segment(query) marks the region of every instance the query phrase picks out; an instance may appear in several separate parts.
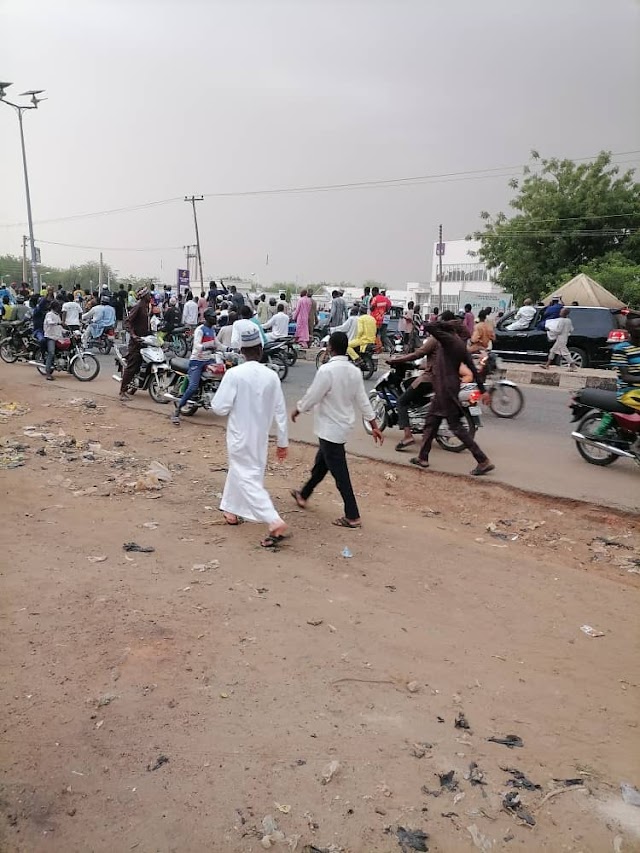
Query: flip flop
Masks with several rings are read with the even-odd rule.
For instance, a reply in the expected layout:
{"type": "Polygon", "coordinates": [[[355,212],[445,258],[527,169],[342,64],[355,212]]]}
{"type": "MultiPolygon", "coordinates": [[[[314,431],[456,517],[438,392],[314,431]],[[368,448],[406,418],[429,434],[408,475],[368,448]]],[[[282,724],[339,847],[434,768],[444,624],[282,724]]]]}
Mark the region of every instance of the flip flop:
{"type": "Polygon", "coordinates": [[[301,509],[306,509],[306,503],[302,497],[300,491],[291,489],[290,494],[294,499],[297,505],[301,509]]]}
{"type": "Polygon", "coordinates": [[[407,442],[400,441],[395,447],[396,452],[403,452],[417,442],[413,441],[407,442]]]}
{"type": "Polygon", "coordinates": [[[260,546],[264,548],[275,548],[285,540],[291,537],[287,534],[268,534],[264,539],[259,542],[260,546]]]}
{"type": "Polygon", "coordinates": [[[224,513],[223,514],[224,521],[227,525],[232,526],[238,526],[244,523],[244,519],[240,518],[239,516],[235,516],[235,521],[230,521],[224,513]]]}
{"type": "Polygon", "coordinates": [[[415,457],[410,460],[410,464],[415,465],[415,466],[423,469],[427,469],[430,467],[428,462],[425,462],[418,457],[415,457]]]}
{"type": "Polygon", "coordinates": [[[347,519],[344,517],[340,517],[342,518],[337,519],[332,522],[333,525],[338,527],[350,529],[359,529],[362,527],[361,523],[353,524],[347,519]]]}

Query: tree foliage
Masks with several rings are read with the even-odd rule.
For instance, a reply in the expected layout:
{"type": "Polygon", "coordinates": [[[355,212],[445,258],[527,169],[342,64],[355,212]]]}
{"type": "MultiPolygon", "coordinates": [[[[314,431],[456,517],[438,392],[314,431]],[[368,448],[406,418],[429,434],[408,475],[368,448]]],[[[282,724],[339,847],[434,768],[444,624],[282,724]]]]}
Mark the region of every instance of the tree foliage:
{"type": "MultiPolygon", "coordinates": [[[[73,265],[67,268],[61,268],[44,265],[39,265],[39,273],[42,280],[51,285],[56,286],[60,283],[67,290],[77,287],[84,289],[96,288],[99,280],[99,264],[95,262],[90,262],[79,265],[73,265]]],[[[5,281],[18,283],[22,281],[22,259],[13,255],[0,255],[0,277],[5,276],[5,281]]],[[[103,283],[110,281],[112,287],[122,284],[126,285],[130,283],[134,288],[150,282],[150,278],[140,278],[132,276],[120,277],[107,263],[103,263],[103,283]]],[[[30,278],[30,270],[28,266],[28,278],[30,278]]]]}
{"type": "Polygon", "coordinates": [[[533,151],[531,166],[525,166],[522,179],[511,184],[517,191],[509,206],[517,212],[510,217],[501,212],[494,216],[484,211],[481,216],[486,222],[484,229],[472,235],[482,243],[478,255],[496,272],[499,284],[519,301],[527,296],[536,299],[563,283],[582,269],[614,254],[616,259],[603,265],[610,271],[610,279],[622,280],[611,270],[640,264],[640,184],[634,181],[632,170],[621,173],[608,152],[602,152],[590,163],[577,163],[570,160],[542,159],[533,151]]]}

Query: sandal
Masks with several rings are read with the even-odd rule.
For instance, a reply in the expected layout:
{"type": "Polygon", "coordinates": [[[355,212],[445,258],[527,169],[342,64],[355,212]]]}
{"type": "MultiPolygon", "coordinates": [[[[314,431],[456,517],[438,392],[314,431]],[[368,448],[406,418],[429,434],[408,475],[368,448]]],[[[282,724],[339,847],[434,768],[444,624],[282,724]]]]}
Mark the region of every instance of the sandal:
{"type": "Polygon", "coordinates": [[[410,464],[414,465],[419,468],[426,469],[430,467],[428,462],[421,460],[418,456],[410,459],[410,464]]]}
{"type": "Polygon", "coordinates": [[[232,526],[238,526],[244,523],[244,519],[243,519],[236,515],[223,513],[224,520],[227,525],[232,526]]]}
{"type": "Polygon", "coordinates": [[[264,548],[275,548],[285,540],[291,537],[286,534],[277,534],[273,533],[267,535],[264,539],[259,542],[260,546],[264,548]]]}
{"type": "Polygon", "coordinates": [[[294,499],[297,505],[301,509],[306,509],[306,501],[302,497],[300,491],[291,489],[290,494],[294,499]]]}
{"type": "Polygon", "coordinates": [[[485,466],[480,464],[469,473],[474,476],[481,476],[490,472],[495,469],[495,465],[489,464],[485,466]]]}
{"type": "Polygon", "coordinates": [[[333,525],[338,527],[350,529],[360,529],[362,526],[360,522],[355,524],[351,522],[345,517],[340,517],[342,518],[337,519],[332,522],[333,525]]]}
{"type": "Polygon", "coordinates": [[[408,448],[416,443],[413,439],[407,442],[405,441],[400,441],[395,447],[396,452],[404,452],[408,448]]]}

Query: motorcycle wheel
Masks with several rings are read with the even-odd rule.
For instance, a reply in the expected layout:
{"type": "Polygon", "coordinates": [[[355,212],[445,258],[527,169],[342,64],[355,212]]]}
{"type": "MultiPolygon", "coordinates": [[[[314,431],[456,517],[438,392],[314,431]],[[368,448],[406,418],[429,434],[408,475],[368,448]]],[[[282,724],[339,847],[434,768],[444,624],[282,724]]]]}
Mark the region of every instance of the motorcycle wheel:
{"type": "Polygon", "coordinates": [[[266,362],[266,366],[273,370],[278,376],[281,382],[285,380],[288,374],[288,366],[284,357],[280,355],[277,354],[273,355],[268,355],[266,362]]]}
{"type": "Polygon", "coordinates": [[[71,371],[77,380],[83,382],[91,381],[97,377],[100,371],[100,365],[97,359],[93,354],[85,352],[79,355],[73,362],[71,366],[71,371]]]}
{"type": "MultiPolygon", "coordinates": [[[[46,365],[45,358],[40,350],[34,354],[33,362],[34,360],[36,363],[37,369],[40,375],[46,375],[46,365]]],[[[54,361],[54,371],[55,369],[55,359],[54,361]]]]}
{"type": "Polygon", "coordinates": [[[164,397],[164,394],[169,391],[169,383],[164,375],[155,374],[151,377],[148,389],[150,396],[156,403],[165,405],[172,401],[164,397]]]}
{"type": "Polygon", "coordinates": [[[107,337],[102,336],[97,340],[97,344],[96,344],[98,352],[103,355],[109,355],[111,351],[112,347],[112,341],[107,337]]]}
{"type": "Polygon", "coordinates": [[[286,360],[289,367],[292,367],[297,363],[298,353],[295,347],[292,346],[283,352],[286,360]]]}
{"type": "MultiPolygon", "coordinates": [[[[460,453],[465,449],[465,445],[454,435],[448,431],[448,423],[445,428],[445,421],[443,421],[440,426],[435,440],[441,448],[449,452],[460,453]]],[[[472,417],[468,410],[464,409],[461,417],[461,421],[463,425],[468,431],[471,438],[475,437],[476,427],[472,417]]]]}
{"type": "MultiPolygon", "coordinates": [[[[369,394],[369,400],[373,409],[375,418],[381,431],[383,431],[388,427],[388,422],[386,408],[383,400],[378,396],[377,392],[373,391],[369,394]]],[[[363,425],[365,432],[369,435],[373,434],[369,421],[363,418],[363,425]]]]}
{"type": "Polygon", "coordinates": [[[318,353],[316,357],[316,370],[321,366],[329,361],[330,357],[327,349],[321,349],[318,353]]]}
{"type": "Polygon", "coordinates": [[[362,358],[362,367],[360,368],[362,371],[364,380],[366,381],[372,378],[376,371],[376,366],[373,359],[370,355],[363,355],[362,358]]]}
{"type": "MultiPolygon", "coordinates": [[[[578,451],[584,460],[591,464],[603,467],[610,465],[619,458],[616,454],[610,453],[587,442],[576,441],[578,451]]],[[[586,436],[596,437],[594,433],[603,418],[604,413],[599,411],[590,411],[579,423],[576,430],[586,436]]],[[[606,442],[606,436],[601,436],[603,443],[606,442]]]]}
{"type": "Polygon", "coordinates": [[[195,403],[189,400],[180,411],[181,416],[191,417],[191,416],[195,415],[198,410],[199,406],[195,403]]]}
{"type": "Polygon", "coordinates": [[[490,406],[491,411],[498,417],[509,419],[516,417],[522,410],[524,406],[524,397],[522,391],[516,386],[509,385],[502,382],[497,382],[490,392],[491,397],[490,406]]]}
{"type": "Polygon", "coordinates": [[[6,338],[0,342],[0,358],[7,363],[14,363],[18,358],[18,354],[12,341],[11,338],[6,338]]]}
{"type": "Polygon", "coordinates": [[[172,338],[171,342],[169,343],[168,348],[179,358],[186,358],[188,351],[188,345],[185,337],[181,336],[177,336],[172,338]]]}

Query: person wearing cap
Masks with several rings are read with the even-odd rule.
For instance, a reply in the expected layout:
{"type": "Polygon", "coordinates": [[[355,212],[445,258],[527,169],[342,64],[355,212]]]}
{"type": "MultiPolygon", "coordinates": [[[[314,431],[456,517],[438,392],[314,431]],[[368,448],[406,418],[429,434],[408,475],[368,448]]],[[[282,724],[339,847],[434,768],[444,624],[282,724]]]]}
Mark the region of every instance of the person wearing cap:
{"type": "Polygon", "coordinates": [[[259,362],[263,354],[259,329],[254,324],[252,328],[243,328],[240,334],[241,352],[246,361],[226,372],[213,399],[212,410],[215,415],[228,415],[227,433],[228,470],[220,506],[227,524],[236,526],[244,519],[268,524],[268,534],[259,544],[268,549],[277,546],[287,535],[287,526],[276,510],[264,484],[268,455],[269,432],[274,419],[277,427],[277,460],[284,461],[287,456],[288,438],[285,400],[277,373],[259,362]]]}
{"type": "Polygon", "coordinates": [[[142,363],[141,349],[142,345],[141,339],[150,333],[149,308],[151,297],[149,288],[143,287],[136,291],[137,301],[131,309],[123,326],[130,336],[126,361],[126,365],[122,377],[119,398],[121,402],[127,402],[130,398],[128,387],[134,378],[142,363]]]}

